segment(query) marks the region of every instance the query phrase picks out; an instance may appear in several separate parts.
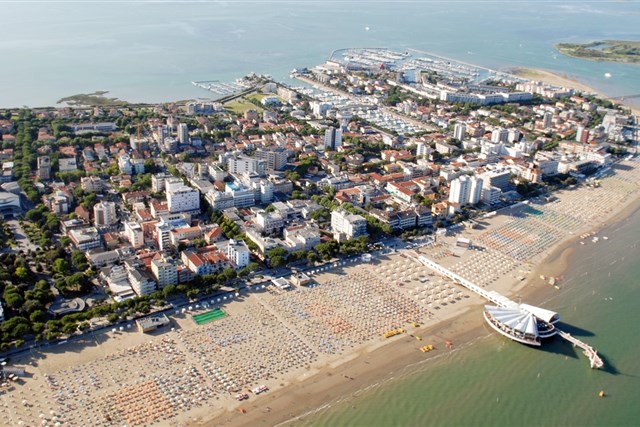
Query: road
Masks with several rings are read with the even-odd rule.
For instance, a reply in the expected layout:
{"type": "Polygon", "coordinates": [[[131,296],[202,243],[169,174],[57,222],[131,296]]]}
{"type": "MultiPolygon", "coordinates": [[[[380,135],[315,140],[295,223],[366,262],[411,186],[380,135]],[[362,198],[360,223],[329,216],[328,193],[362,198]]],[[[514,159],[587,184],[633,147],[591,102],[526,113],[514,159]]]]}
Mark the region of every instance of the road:
{"type": "Polygon", "coordinates": [[[10,229],[13,233],[16,240],[18,244],[16,248],[13,249],[14,252],[18,252],[21,250],[27,253],[29,250],[36,251],[39,246],[33,244],[30,240],[21,226],[17,220],[9,220],[5,223],[7,223],[10,229]]]}

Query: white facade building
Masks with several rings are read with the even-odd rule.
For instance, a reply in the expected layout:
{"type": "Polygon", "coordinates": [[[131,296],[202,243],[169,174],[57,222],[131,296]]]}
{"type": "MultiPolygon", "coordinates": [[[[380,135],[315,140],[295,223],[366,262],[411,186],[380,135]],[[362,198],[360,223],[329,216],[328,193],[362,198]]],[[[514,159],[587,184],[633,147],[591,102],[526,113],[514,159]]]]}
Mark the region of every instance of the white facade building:
{"type": "Polygon", "coordinates": [[[187,124],[182,123],[178,125],[177,130],[177,137],[180,144],[188,144],[189,142],[189,132],[187,124]]]}
{"type": "Polygon", "coordinates": [[[509,135],[509,131],[507,129],[497,128],[493,130],[491,136],[491,142],[496,143],[503,143],[508,142],[509,135]]]}
{"type": "Polygon", "coordinates": [[[151,176],[152,192],[157,193],[165,191],[165,181],[173,177],[172,176],[172,175],[165,173],[158,173],[151,176]]]}
{"type": "Polygon", "coordinates": [[[94,223],[96,227],[103,227],[113,225],[117,220],[116,211],[116,207],[115,202],[103,201],[94,205],[94,223]]]}
{"type": "Polygon", "coordinates": [[[159,259],[155,259],[151,261],[151,270],[156,280],[158,288],[163,288],[168,285],[178,285],[178,278],[177,267],[173,259],[163,257],[159,259]]]}
{"type": "Polygon", "coordinates": [[[469,199],[470,186],[470,181],[468,176],[462,176],[451,181],[450,188],[449,197],[448,199],[449,203],[457,204],[461,206],[465,205],[467,200],[469,199]]]}
{"type": "Polygon", "coordinates": [[[245,242],[243,241],[230,240],[227,249],[227,256],[230,261],[236,265],[236,269],[241,269],[247,266],[250,262],[250,252],[245,242]]]}
{"type": "Polygon", "coordinates": [[[233,173],[237,174],[244,173],[254,173],[263,176],[265,173],[265,163],[263,160],[242,156],[237,157],[230,157],[227,161],[227,166],[229,173],[233,173]]]}
{"type": "Polygon", "coordinates": [[[457,123],[454,128],[454,134],[453,136],[456,140],[461,141],[464,139],[466,131],[466,125],[463,123],[457,123]]]}
{"type": "Polygon", "coordinates": [[[330,127],[325,130],[324,139],[324,143],[325,149],[329,150],[334,151],[342,145],[342,130],[339,128],[334,128],[330,127]]]}
{"type": "Polygon", "coordinates": [[[133,172],[133,166],[131,162],[130,156],[127,154],[121,154],[118,159],[118,164],[120,172],[124,174],[131,175],[133,172]]]}
{"type": "Polygon", "coordinates": [[[428,157],[431,152],[431,148],[425,143],[421,141],[417,143],[416,153],[416,157],[419,158],[424,158],[428,157]]]}
{"type": "Polygon", "coordinates": [[[482,198],[483,181],[481,177],[470,177],[470,186],[469,193],[468,204],[474,205],[480,202],[482,198]]]}
{"type": "Polygon", "coordinates": [[[137,222],[131,221],[127,221],[124,226],[125,230],[125,236],[126,238],[134,248],[141,248],[144,244],[144,236],[143,231],[141,227],[137,222]]]}
{"type": "Polygon", "coordinates": [[[166,188],[166,192],[168,207],[170,212],[173,213],[196,211],[200,209],[200,196],[198,191],[186,185],[180,180],[168,180],[165,182],[166,188]]]}
{"type": "Polygon", "coordinates": [[[331,224],[333,233],[337,240],[343,240],[340,236],[344,236],[348,239],[352,239],[363,235],[367,235],[366,226],[367,228],[367,222],[365,218],[359,215],[355,215],[341,209],[332,211],[331,216],[331,224]]]}

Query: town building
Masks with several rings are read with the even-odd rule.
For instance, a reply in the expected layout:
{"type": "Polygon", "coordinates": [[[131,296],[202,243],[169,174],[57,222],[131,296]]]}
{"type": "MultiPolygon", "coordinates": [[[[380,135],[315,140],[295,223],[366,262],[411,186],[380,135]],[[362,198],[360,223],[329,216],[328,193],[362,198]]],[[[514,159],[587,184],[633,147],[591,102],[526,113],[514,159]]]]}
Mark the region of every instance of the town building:
{"type": "Polygon", "coordinates": [[[282,170],[286,164],[289,154],[286,148],[279,147],[269,147],[265,148],[261,148],[257,149],[254,155],[255,159],[264,160],[266,169],[267,171],[282,170]]]}
{"type": "Polygon", "coordinates": [[[180,123],[177,128],[177,138],[180,144],[188,144],[189,142],[189,132],[188,125],[183,123],[180,123]]]}
{"type": "Polygon", "coordinates": [[[236,269],[241,269],[247,266],[250,262],[250,252],[245,242],[241,240],[232,240],[234,239],[228,241],[227,252],[227,258],[234,264],[236,269]]]}
{"type": "Polygon", "coordinates": [[[334,238],[339,241],[347,240],[367,235],[367,222],[365,218],[359,215],[352,214],[342,209],[338,209],[331,212],[331,225],[334,238]]]}
{"type": "Polygon", "coordinates": [[[42,181],[49,180],[51,177],[51,162],[49,156],[39,156],[37,159],[37,177],[42,181]]]}
{"type": "Polygon", "coordinates": [[[91,192],[102,193],[105,188],[105,184],[103,180],[97,176],[92,175],[81,178],[81,185],[82,189],[86,192],[91,192]]]}
{"type": "Polygon", "coordinates": [[[200,276],[205,275],[222,272],[223,270],[232,266],[227,256],[215,246],[208,246],[194,250],[186,250],[181,253],[181,259],[185,266],[196,275],[200,276]]]}
{"type": "Polygon", "coordinates": [[[141,225],[134,221],[126,221],[124,225],[124,230],[125,237],[129,242],[133,248],[139,248],[144,246],[144,235],[141,225]]]}
{"type": "Polygon", "coordinates": [[[484,172],[481,176],[483,180],[483,187],[496,187],[503,191],[507,189],[510,185],[509,180],[511,173],[510,171],[505,169],[506,170],[500,170],[490,171],[484,172]]]}
{"type": "Polygon", "coordinates": [[[116,206],[114,202],[106,201],[102,201],[96,204],[95,204],[93,209],[94,215],[94,225],[97,227],[107,227],[117,223],[116,206]]]}
{"type": "Polygon", "coordinates": [[[229,173],[238,174],[248,174],[252,173],[261,176],[265,176],[265,161],[263,160],[248,157],[244,156],[240,156],[236,157],[231,157],[227,159],[227,168],[229,173]]]}
{"type": "Polygon", "coordinates": [[[457,123],[454,127],[454,132],[453,136],[455,140],[461,141],[464,139],[466,132],[466,125],[463,123],[457,123]]]}
{"type": "Polygon", "coordinates": [[[200,195],[198,191],[186,185],[180,179],[172,180],[174,179],[165,181],[168,208],[170,213],[189,212],[200,211],[200,195]]]}
{"type": "Polygon", "coordinates": [[[85,228],[72,229],[67,232],[67,236],[69,237],[76,248],[81,251],[87,251],[91,249],[98,248],[102,246],[100,235],[95,227],[87,227],[85,228]]]}
{"type": "Polygon", "coordinates": [[[152,259],[150,265],[152,273],[156,281],[158,288],[163,288],[168,285],[178,285],[178,278],[177,267],[174,259],[162,256],[162,258],[152,259]]]}
{"type": "Polygon", "coordinates": [[[324,146],[326,150],[332,151],[336,151],[342,144],[342,129],[330,127],[325,130],[324,139],[324,146]]]}
{"type": "Polygon", "coordinates": [[[143,296],[152,293],[156,290],[156,283],[146,271],[146,266],[141,260],[133,258],[125,260],[124,264],[127,272],[127,276],[131,287],[138,296],[143,296]]]}
{"type": "Polygon", "coordinates": [[[132,164],[130,156],[127,154],[121,154],[118,158],[118,163],[119,171],[123,174],[128,175],[132,175],[133,173],[133,164],[132,164]]]}

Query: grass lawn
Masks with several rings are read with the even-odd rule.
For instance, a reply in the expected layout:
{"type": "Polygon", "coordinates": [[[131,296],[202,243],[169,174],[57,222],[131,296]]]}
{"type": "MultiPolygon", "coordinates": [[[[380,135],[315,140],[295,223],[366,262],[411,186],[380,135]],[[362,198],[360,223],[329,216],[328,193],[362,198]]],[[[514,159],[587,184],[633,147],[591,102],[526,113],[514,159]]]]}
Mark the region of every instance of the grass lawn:
{"type": "Polygon", "coordinates": [[[262,108],[258,107],[250,102],[241,98],[239,98],[224,104],[225,108],[237,114],[244,114],[244,112],[250,109],[254,109],[258,111],[258,112],[262,112],[263,110],[262,108]]]}

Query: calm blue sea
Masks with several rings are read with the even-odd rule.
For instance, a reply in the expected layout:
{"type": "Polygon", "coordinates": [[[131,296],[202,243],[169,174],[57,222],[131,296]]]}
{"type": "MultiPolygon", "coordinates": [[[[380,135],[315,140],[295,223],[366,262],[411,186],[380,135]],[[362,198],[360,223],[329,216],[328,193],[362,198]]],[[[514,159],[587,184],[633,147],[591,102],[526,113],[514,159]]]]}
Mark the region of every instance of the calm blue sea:
{"type": "Polygon", "coordinates": [[[460,1],[401,0],[395,1],[318,1],[314,0],[278,1],[221,1],[25,0],[0,2],[0,107],[53,105],[62,96],[108,89],[112,96],[127,100],[152,102],[206,97],[210,94],[191,85],[192,80],[231,80],[253,71],[286,79],[290,68],[320,64],[334,49],[346,47],[385,47],[399,49],[414,48],[493,68],[524,66],[544,68],[565,73],[612,96],[640,94],[640,66],[591,62],[564,57],[554,52],[553,44],[562,41],[585,41],[597,39],[639,39],[640,5],[637,1],[460,1]]]}

